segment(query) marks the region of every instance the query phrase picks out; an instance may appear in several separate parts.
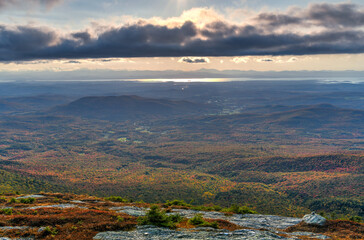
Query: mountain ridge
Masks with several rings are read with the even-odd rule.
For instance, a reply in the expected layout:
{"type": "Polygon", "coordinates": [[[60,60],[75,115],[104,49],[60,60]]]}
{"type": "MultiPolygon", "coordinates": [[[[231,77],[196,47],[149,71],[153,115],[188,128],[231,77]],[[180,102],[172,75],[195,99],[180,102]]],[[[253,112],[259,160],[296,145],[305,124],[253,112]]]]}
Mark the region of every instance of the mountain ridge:
{"type": "Polygon", "coordinates": [[[122,95],[120,96],[93,96],[83,97],[66,105],[55,107],[49,112],[53,113],[79,116],[87,118],[92,118],[110,120],[126,120],[157,116],[190,115],[202,113],[210,111],[207,104],[195,103],[183,100],[175,100],[151,98],[146,98],[135,95],[122,95]]]}

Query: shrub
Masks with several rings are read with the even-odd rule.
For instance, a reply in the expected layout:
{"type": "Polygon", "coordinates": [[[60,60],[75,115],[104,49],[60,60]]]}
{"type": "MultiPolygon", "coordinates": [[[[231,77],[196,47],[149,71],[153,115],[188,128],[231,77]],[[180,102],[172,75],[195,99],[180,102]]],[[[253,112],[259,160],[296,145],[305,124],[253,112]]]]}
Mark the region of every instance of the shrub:
{"type": "Polygon", "coordinates": [[[222,207],[218,205],[214,205],[213,208],[214,211],[221,211],[222,209],[222,207]]]}
{"type": "Polygon", "coordinates": [[[57,228],[54,227],[54,228],[48,226],[46,227],[45,227],[43,231],[43,235],[48,236],[46,235],[50,235],[54,236],[58,234],[58,232],[57,228]]]}
{"type": "Polygon", "coordinates": [[[9,208],[4,208],[6,209],[0,209],[0,213],[7,215],[12,215],[13,213],[13,209],[9,208]]]}
{"type": "Polygon", "coordinates": [[[213,222],[207,224],[209,225],[205,225],[203,226],[211,227],[217,229],[219,228],[217,221],[213,221],[213,222]]]}
{"type": "Polygon", "coordinates": [[[21,197],[20,202],[26,204],[31,204],[35,202],[35,198],[22,198],[21,197]]]}
{"type": "Polygon", "coordinates": [[[221,211],[223,208],[221,206],[215,205],[213,206],[195,206],[191,207],[192,210],[201,211],[221,211]]]}
{"type": "Polygon", "coordinates": [[[104,199],[110,201],[115,202],[121,202],[125,203],[129,202],[128,200],[119,196],[109,196],[111,197],[107,197],[104,199]]]}
{"type": "Polygon", "coordinates": [[[182,221],[183,219],[183,217],[179,214],[172,214],[174,215],[169,215],[168,218],[174,223],[178,223],[182,221]]]}
{"type": "Polygon", "coordinates": [[[189,219],[188,223],[197,226],[195,225],[200,225],[204,223],[205,223],[205,222],[202,217],[202,214],[196,214],[193,218],[189,219]]]}
{"type": "Polygon", "coordinates": [[[168,199],[164,205],[169,206],[182,206],[191,207],[191,205],[186,203],[184,200],[174,200],[170,201],[168,199]]]}
{"type": "Polygon", "coordinates": [[[226,212],[232,212],[238,214],[256,214],[257,212],[253,210],[246,206],[239,206],[235,204],[233,204],[230,208],[226,208],[221,211],[226,212]]]}
{"type": "Polygon", "coordinates": [[[179,215],[172,215],[168,216],[165,211],[161,211],[159,207],[157,205],[153,205],[150,210],[145,217],[140,217],[139,216],[138,221],[140,225],[153,225],[161,227],[176,228],[176,223],[180,222],[183,218],[179,215]]]}
{"type": "Polygon", "coordinates": [[[212,222],[211,223],[204,220],[202,216],[202,214],[196,214],[194,217],[188,220],[188,223],[195,226],[203,227],[207,227],[218,228],[218,225],[216,221],[212,222]]]}
{"type": "Polygon", "coordinates": [[[349,218],[349,220],[360,223],[361,221],[362,223],[363,218],[359,216],[353,216],[349,218]]]}
{"type": "Polygon", "coordinates": [[[17,199],[13,198],[11,198],[9,202],[12,203],[17,203],[18,202],[17,199]]]}
{"type": "Polygon", "coordinates": [[[7,201],[5,197],[0,197],[0,203],[6,203],[7,201]]]}
{"type": "Polygon", "coordinates": [[[123,222],[126,220],[124,218],[120,216],[116,216],[117,223],[118,222],[123,222]]]}

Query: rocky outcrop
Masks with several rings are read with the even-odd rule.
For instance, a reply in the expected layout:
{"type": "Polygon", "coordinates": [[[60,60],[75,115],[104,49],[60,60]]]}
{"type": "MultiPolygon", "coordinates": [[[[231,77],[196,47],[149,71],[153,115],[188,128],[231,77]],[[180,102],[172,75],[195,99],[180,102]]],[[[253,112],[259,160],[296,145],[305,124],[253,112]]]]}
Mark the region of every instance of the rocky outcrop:
{"type": "Polygon", "coordinates": [[[110,208],[110,210],[120,212],[125,213],[129,215],[137,217],[144,216],[146,215],[146,212],[150,209],[148,208],[141,208],[133,206],[124,206],[122,207],[116,207],[110,208]]]}
{"type": "MultiPolygon", "coordinates": [[[[168,214],[178,214],[183,217],[190,218],[197,214],[201,214],[204,218],[215,219],[221,219],[226,220],[242,227],[246,227],[260,229],[284,229],[299,223],[303,220],[299,218],[286,217],[270,215],[250,214],[235,214],[228,216],[221,212],[188,210],[189,209],[172,209],[172,212],[168,214]]],[[[126,207],[112,208],[109,210],[115,210],[118,212],[122,212],[134,216],[144,216],[148,209],[143,208],[124,206],[126,207]]]]}
{"type": "Polygon", "coordinates": [[[320,234],[313,233],[309,232],[291,232],[293,233],[289,233],[289,235],[294,236],[303,236],[315,239],[331,239],[330,237],[320,234]]]}
{"type": "MultiPolygon", "coordinates": [[[[243,229],[231,231],[209,228],[184,229],[174,230],[152,226],[138,226],[134,231],[106,232],[99,233],[93,238],[96,240],[143,239],[149,240],[180,239],[249,239],[253,240],[258,239],[299,239],[298,236],[305,236],[317,239],[329,239],[329,237],[323,235],[307,232],[296,232],[290,233],[284,232],[282,230],[302,222],[303,219],[299,218],[286,217],[270,215],[250,214],[237,214],[227,215],[221,212],[205,211],[199,211],[187,209],[173,209],[169,214],[180,214],[182,217],[191,218],[197,214],[201,214],[204,218],[211,219],[222,219],[235,224],[243,228],[252,228],[250,229],[243,229]]],[[[112,207],[110,210],[128,214],[134,216],[144,216],[149,209],[132,206],[124,206],[120,207],[112,207]]]]}
{"type": "Polygon", "coordinates": [[[300,239],[297,237],[303,236],[315,239],[330,239],[330,237],[318,234],[306,232],[295,232],[293,233],[264,231],[260,230],[244,229],[233,231],[222,230],[210,228],[201,228],[173,230],[152,226],[139,226],[133,231],[116,231],[99,233],[92,239],[97,240],[133,240],[137,239],[144,240],[173,240],[177,239],[200,240],[213,240],[217,239],[226,240],[232,239],[251,240],[269,240],[300,239]]]}
{"type": "Polygon", "coordinates": [[[291,239],[289,238],[285,238],[267,231],[249,230],[245,229],[233,231],[210,229],[211,228],[183,230],[178,231],[172,230],[165,228],[160,228],[152,226],[140,226],[134,231],[106,232],[100,233],[96,235],[93,239],[98,240],[133,240],[137,239],[154,240],[161,240],[184,239],[199,239],[204,240],[227,239],[249,239],[253,240],[264,239],[291,239]]]}
{"type": "Polygon", "coordinates": [[[43,195],[35,194],[33,195],[27,195],[18,197],[15,199],[19,199],[34,198],[42,198],[46,197],[43,195]]]}
{"type": "Polygon", "coordinates": [[[58,204],[54,205],[48,205],[36,206],[25,208],[27,209],[31,209],[33,210],[45,208],[62,208],[60,209],[69,208],[84,208],[86,207],[77,206],[79,205],[69,204],[58,204]]]}
{"type": "Polygon", "coordinates": [[[323,217],[319,215],[314,212],[310,213],[312,214],[308,214],[303,217],[303,221],[307,224],[321,226],[325,225],[326,221],[327,220],[323,217]]]}
{"type": "MultiPolygon", "coordinates": [[[[324,235],[311,232],[311,229],[316,229],[316,226],[309,226],[303,223],[314,225],[324,225],[327,220],[314,213],[305,216],[303,219],[270,215],[252,214],[238,214],[210,211],[202,211],[187,209],[169,208],[167,215],[178,214],[185,219],[180,224],[177,230],[153,226],[138,226],[136,218],[142,216],[146,215],[149,209],[147,204],[137,204],[136,206],[131,204],[108,202],[90,197],[81,197],[70,195],[60,199],[57,195],[50,194],[46,196],[38,195],[31,195],[23,196],[23,198],[27,198],[31,197],[38,198],[34,203],[29,203],[28,207],[18,203],[10,203],[10,196],[7,202],[0,206],[0,210],[5,212],[7,208],[24,215],[29,214],[29,210],[34,210],[47,208],[46,213],[56,213],[63,217],[66,213],[78,218],[78,215],[72,215],[75,210],[80,214],[86,214],[91,219],[83,226],[90,226],[88,239],[102,240],[137,239],[153,240],[194,239],[234,239],[249,239],[253,240],[262,239],[270,240],[283,239],[299,239],[303,238],[322,239],[329,239],[329,237],[324,235]],[[197,214],[211,222],[215,220],[219,223],[220,229],[205,227],[197,227],[190,229],[194,225],[186,224],[187,219],[193,218],[197,214]],[[112,225],[114,228],[106,227],[98,230],[102,232],[95,234],[95,226],[100,227],[98,224],[90,225],[102,221],[107,222],[108,226],[112,225]],[[110,229],[117,229],[121,231],[107,231],[110,229]],[[56,196],[58,204],[54,204],[56,196]],[[298,226],[302,226],[305,228],[294,228],[298,226]]],[[[14,232],[20,236],[31,236],[31,239],[36,239],[46,230],[45,226],[37,226],[24,222],[24,226],[13,226],[13,221],[8,220],[4,225],[0,227],[0,240],[16,240],[8,236],[15,236],[14,232]]],[[[69,231],[69,226],[57,226],[58,235],[60,240],[62,232],[69,231]]],[[[35,218],[44,219],[44,216],[36,213],[35,218]]],[[[9,215],[9,218],[16,218],[17,216],[9,215]]]]}

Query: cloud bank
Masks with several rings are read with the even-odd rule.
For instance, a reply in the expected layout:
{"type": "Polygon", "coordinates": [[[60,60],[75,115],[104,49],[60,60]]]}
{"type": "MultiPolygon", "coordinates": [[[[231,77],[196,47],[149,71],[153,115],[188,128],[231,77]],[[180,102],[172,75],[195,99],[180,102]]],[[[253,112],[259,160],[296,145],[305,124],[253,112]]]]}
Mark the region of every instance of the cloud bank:
{"type": "Polygon", "coordinates": [[[48,9],[53,7],[58,4],[62,2],[64,0],[0,0],[0,10],[6,8],[11,7],[20,8],[33,7],[38,6],[45,7],[48,9]]]}
{"type": "MultiPolygon", "coordinates": [[[[114,58],[141,57],[177,57],[220,56],[281,55],[329,54],[352,53],[364,53],[364,7],[352,4],[311,4],[306,8],[293,8],[283,12],[262,12],[241,24],[230,22],[210,9],[200,9],[205,15],[208,10],[215,16],[213,20],[203,22],[203,15],[200,20],[191,19],[155,20],[151,21],[143,19],[117,26],[97,26],[97,29],[91,29],[70,33],[66,33],[59,30],[36,26],[12,26],[0,25],[0,61],[20,61],[50,59],[114,58]]],[[[30,0],[38,4],[53,4],[59,1],[30,0]]],[[[4,1],[0,0],[0,7],[12,3],[16,4],[18,0],[4,1]]],[[[187,62],[195,62],[190,58],[185,58],[187,62]]],[[[195,8],[193,12],[199,12],[195,8]]]]}

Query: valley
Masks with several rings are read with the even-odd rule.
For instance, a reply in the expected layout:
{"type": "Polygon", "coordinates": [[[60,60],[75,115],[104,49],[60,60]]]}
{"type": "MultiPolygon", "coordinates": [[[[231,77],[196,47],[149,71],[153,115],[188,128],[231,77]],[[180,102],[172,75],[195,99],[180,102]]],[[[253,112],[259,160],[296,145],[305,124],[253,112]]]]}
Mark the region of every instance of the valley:
{"type": "MultiPolygon", "coordinates": [[[[36,96],[26,96],[42,103],[24,107],[27,111],[18,112],[20,105],[17,95],[18,110],[5,109],[0,116],[0,164],[3,174],[11,177],[4,179],[0,185],[0,192],[12,192],[33,193],[39,191],[51,191],[85,193],[101,196],[119,195],[134,200],[152,202],[180,199],[196,204],[234,204],[246,205],[263,214],[278,214],[288,216],[300,216],[313,210],[337,217],[363,216],[363,168],[364,106],[359,104],[363,85],[353,86],[349,84],[327,85],[314,82],[266,82],[196,83],[131,83],[112,82],[103,86],[103,90],[98,92],[98,97],[83,97],[71,91],[63,98],[52,96],[66,94],[60,89],[45,97],[38,97],[40,86],[34,85],[36,96]],[[124,90],[116,95],[110,93],[117,87],[124,90]],[[307,88],[316,89],[307,97],[307,88]],[[284,98],[291,99],[285,105],[281,105],[284,98]],[[300,100],[293,100],[292,95],[301,96],[300,100]],[[351,103],[358,108],[345,108],[351,103]],[[25,183],[34,187],[23,187],[25,183]],[[59,99],[53,102],[46,99],[59,99]],[[173,97],[169,94],[174,91],[173,97]]],[[[98,83],[69,83],[69,89],[86,88],[85,95],[90,96],[99,88],[98,83]]]]}

